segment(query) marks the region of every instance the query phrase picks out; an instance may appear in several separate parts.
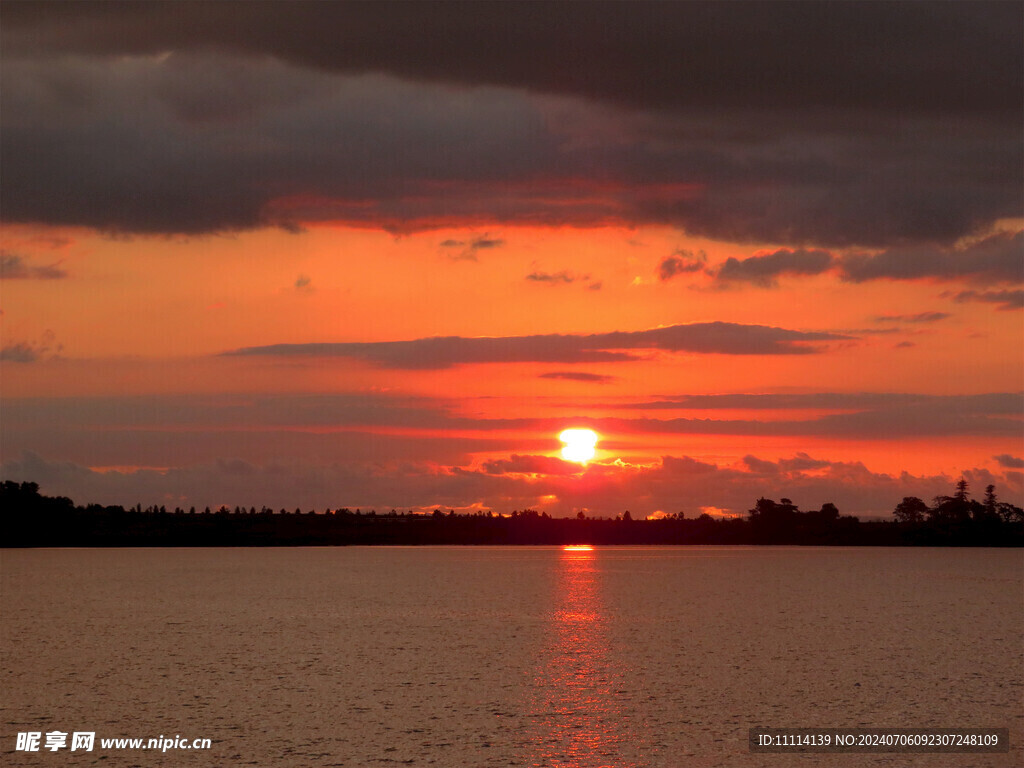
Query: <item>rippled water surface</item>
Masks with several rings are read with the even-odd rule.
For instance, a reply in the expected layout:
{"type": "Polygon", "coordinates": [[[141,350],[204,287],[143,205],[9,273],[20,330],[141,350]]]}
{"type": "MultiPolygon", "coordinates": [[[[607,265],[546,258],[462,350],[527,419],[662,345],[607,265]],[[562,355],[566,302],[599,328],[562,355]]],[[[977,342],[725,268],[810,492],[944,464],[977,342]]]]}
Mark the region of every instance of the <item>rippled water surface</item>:
{"type": "Polygon", "coordinates": [[[6,550],[0,553],[3,709],[0,754],[5,765],[512,766],[760,766],[821,765],[1024,766],[1024,558],[1019,550],[772,548],[601,548],[583,552],[552,548],[352,548],[301,549],[6,550]],[[753,727],[958,726],[1010,727],[1012,753],[981,755],[751,755],[746,734],[753,727]],[[140,751],[14,752],[16,732],[95,731],[98,738],[180,736],[213,739],[209,751],[140,751]]]}

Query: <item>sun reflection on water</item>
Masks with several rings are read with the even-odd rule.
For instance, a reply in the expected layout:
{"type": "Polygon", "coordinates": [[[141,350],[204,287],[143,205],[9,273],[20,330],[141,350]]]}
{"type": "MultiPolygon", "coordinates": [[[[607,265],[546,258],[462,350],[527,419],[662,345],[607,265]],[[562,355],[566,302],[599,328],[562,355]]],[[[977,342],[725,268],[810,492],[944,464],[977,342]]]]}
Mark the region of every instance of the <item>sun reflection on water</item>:
{"type": "Polygon", "coordinates": [[[627,768],[637,766],[635,736],[615,697],[622,673],[610,648],[608,632],[609,619],[602,596],[598,552],[590,545],[565,546],[559,553],[554,603],[549,619],[549,643],[541,657],[534,683],[534,707],[531,713],[536,736],[532,741],[528,765],[551,768],[601,768],[606,765],[627,768]]]}

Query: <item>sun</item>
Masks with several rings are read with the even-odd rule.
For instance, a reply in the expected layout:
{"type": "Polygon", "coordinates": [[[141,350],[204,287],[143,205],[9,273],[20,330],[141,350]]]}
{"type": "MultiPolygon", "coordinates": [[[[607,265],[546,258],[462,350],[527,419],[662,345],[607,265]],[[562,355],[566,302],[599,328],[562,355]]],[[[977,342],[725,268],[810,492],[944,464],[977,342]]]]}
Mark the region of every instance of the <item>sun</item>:
{"type": "Polygon", "coordinates": [[[595,446],[598,440],[598,435],[593,430],[582,428],[571,428],[563,431],[559,434],[560,441],[564,443],[561,453],[563,460],[581,463],[585,463],[593,458],[595,454],[595,446]]]}

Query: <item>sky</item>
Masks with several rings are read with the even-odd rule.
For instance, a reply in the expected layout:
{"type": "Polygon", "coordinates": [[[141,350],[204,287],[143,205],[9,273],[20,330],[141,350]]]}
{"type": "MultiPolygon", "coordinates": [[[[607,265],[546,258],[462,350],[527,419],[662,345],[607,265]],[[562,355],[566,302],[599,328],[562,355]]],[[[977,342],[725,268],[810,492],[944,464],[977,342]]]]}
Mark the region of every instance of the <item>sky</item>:
{"type": "Polygon", "coordinates": [[[79,503],[377,509],[542,510],[554,515],[742,515],[758,497],[789,498],[805,510],[833,501],[844,515],[886,516],[905,495],[931,500],[964,476],[978,498],[990,483],[1004,502],[1024,503],[1024,41],[1021,3],[460,3],[34,3],[11,0],[0,7],[0,478],[31,482],[79,503]],[[597,455],[586,464],[562,459],[559,432],[572,426],[598,432],[597,455]]]}

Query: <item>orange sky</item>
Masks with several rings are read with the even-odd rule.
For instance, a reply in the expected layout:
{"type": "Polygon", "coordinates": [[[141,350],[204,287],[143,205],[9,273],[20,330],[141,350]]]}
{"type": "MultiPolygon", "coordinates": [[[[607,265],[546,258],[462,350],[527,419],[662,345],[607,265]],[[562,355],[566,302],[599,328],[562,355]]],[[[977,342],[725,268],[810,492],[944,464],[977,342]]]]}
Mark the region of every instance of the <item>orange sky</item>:
{"type": "MultiPolygon", "coordinates": [[[[857,407],[742,408],[637,408],[671,396],[731,393],[903,393],[949,395],[1020,391],[1020,313],[994,311],[985,304],[954,304],[941,296],[949,287],[934,281],[851,283],[827,276],[780,278],[778,287],[720,286],[705,272],[660,280],[657,269],[664,255],[682,250],[707,253],[708,270],[725,260],[778,249],[777,245],[744,246],[690,238],[669,228],[546,228],[497,226],[487,229],[443,230],[398,237],[376,230],[315,226],[298,235],[270,228],[231,236],[109,239],[93,232],[22,226],[5,228],[3,248],[67,271],[65,279],[8,281],[4,287],[3,344],[28,339],[49,347],[33,365],[4,364],[5,398],[163,396],[204,394],[358,393],[432,399],[460,418],[489,420],[482,425],[371,424],[358,430],[407,437],[474,438],[496,432],[503,440],[497,450],[468,450],[462,458],[470,469],[509,454],[503,443],[522,444],[510,452],[558,456],[557,427],[599,419],[619,419],[616,427],[602,431],[597,462],[657,463],[663,455],[684,455],[723,466],[735,466],[750,454],[773,462],[802,452],[830,462],[863,462],[874,474],[955,475],[975,467],[1000,471],[994,456],[1022,454],[1020,435],[962,435],[953,440],[908,434],[772,434],[771,423],[818,419],[831,413],[857,413],[857,407]],[[345,358],[218,357],[226,351],[263,344],[408,340],[433,336],[515,336],[599,333],[713,321],[833,332],[850,338],[827,343],[819,354],[758,356],[645,351],[641,362],[463,364],[437,370],[391,370],[345,358]],[[749,421],[764,424],[734,434],[654,432],[627,420],[638,418],[749,421]],[[485,237],[501,243],[462,259],[465,248],[438,244],[485,237]],[[913,316],[931,312],[950,314],[932,323],[877,319],[889,315],[913,316]],[[526,279],[532,273],[564,273],[572,280],[550,284],[526,279]],[[551,372],[608,377],[597,381],[540,377],[551,372]],[[540,421],[508,429],[489,423],[503,418],[540,421]]],[[[282,426],[300,432],[353,431],[347,423],[328,420],[327,424],[249,424],[237,438],[241,455],[245,441],[271,439],[282,426]]],[[[90,467],[133,467],[131,454],[92,461],[86,453],[72,457],[90,467]]],[[[148,441],[180,426],[164,421],[146,424],[148,441]]],[[[212,422],[199,429],[224,430],[212,422]]]]}
{"type": "MultiPolygon", "coordinates": [[[[834,500],[845,513],[886,515],[904,494],[931,498],[965,474],[978,494],[991,481],[1006,500],[1024,500],[1024,326],[1020,312],[1024,233],[1016,107],[990,86],[1012,70],[1022,47],[994,21],[971,17],[988,63],[941,76],[964,79],[960,99],[935,97],[936,71],[896,46],[875,64],[895,76],[865,80],[856,56],[839,62],[819,35],[845,35],[823,16],[820,30],[803,17],[769,35],[768,50],[802,45],[808,61],[774,60],[771,79],[749,91],[747,75],[762,77],[765,57],[734,44],[758,6],[720,8],[723,65],[682,63],[678,78],[668,76],[649,22],[679,51],[694,32],[693,6],[644,6],[641,18],[562,29],[577,51],[603,50],[620,68],[617,78],[586,69],[537,35],[542,23],[469,8],[461,22],[485,35],[494,23],[570,78],[556,82],[510,53],[494,68],[455,42],[447,60],[395,59],[404,26],[381,21],[381,48],[312,62],[298,54],[342,9],[304,7],[282,37],[231,38],[220,10],[192,29],[190,13],[181,13],[182,37],[167,40],[155,9],[72,28],[48,13],[15,17],[5,33],[4,176],[0,342],[2,474],[86,501],[134,504],[144,496],[235,505],[542,507],[558,514],[664,510],[676,506],[741,511],[759,495],[789,496],[807,508],[834,500]],[[587,467],[543,461],[559,455],[558,431],[591,425],[603,438],[587,467]],[[614,27],[621,51],[603,37],[614,27]]],[[[871,7],[907,51],[970,46],[970,36],[946,40],[946,24],[871,7]]]]}

